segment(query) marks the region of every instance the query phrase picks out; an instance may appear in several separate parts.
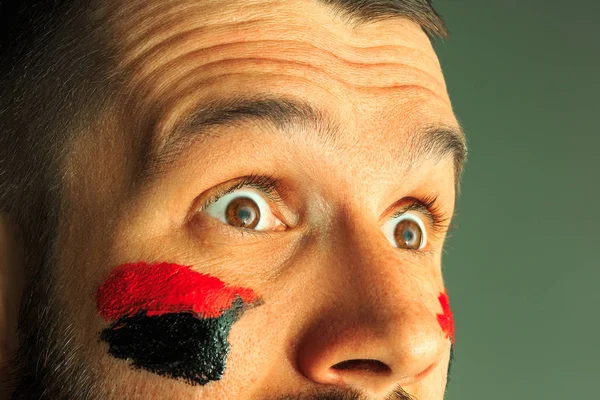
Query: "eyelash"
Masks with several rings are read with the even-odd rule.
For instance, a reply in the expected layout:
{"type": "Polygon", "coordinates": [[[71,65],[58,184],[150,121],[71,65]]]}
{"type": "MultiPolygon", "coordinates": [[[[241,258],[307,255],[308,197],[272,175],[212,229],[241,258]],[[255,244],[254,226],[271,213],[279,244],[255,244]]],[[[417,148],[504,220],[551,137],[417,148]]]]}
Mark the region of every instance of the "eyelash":
{"type": "MultiPolygon", "coordinates": [[[[217,201],[224,196],[242,188],[253,188],[262,192],[272,204],[280,205],[285,202],[285,198],[281,196],[279,180],[275,177],[271,175],[261,175],[252,173],[233,185],[219,190],[202,203],[201,209],[205,209],[217,201]]],[[[428,233],[432,238],[436,239],[449,228],[448,219],[441,211],[437,196],[428,196],[421,199],[411,198],[411,202],[400,210],[393,214],[390,219],[396,218],[410,211],[417,211],[425,215],[431,221],[431,229],[428,233]]],[[[239,228],[243,233],[247,233],[259,236],[268,235],[268,232],[239,228]]]]}
{"type": "Polygon", "coordinates": [[[206,208],[214,203],[224,196],[242,188],[254,188],[259,190],[265,194],[268,200],[278,205],[284,202],[284,198],[280,194],[278,179],[270,175],[259,175],[254,173],[245,177],[240,181],[229,187],[219,190],[205,201],[202,206],[202,209],[206,208]]]}
{"type": "MultiPolygon", "coordinates": [[[[253,188],[262,192],[270,202],[276,205],[281,205],[285,203],[285,199],[281,194],[279,180],[275,177],[271,175],[261,175],[252,173],[231,186],[219,190],[202,203],[201,209],[204,210],[224,196],[242,188],[253,188]]],[[[242,235],[247,234],[257,236],[265,236],[270,233],[266,231],[260,231],[251,229],[237,228],[242,235]]]]}
{"type": "Polygon", "coordinates": [[[429,220],[431,224],[431,230],[427,232],[431,238],[436,239],[445,232],[449,231],[449,219],[441,210],[437,195],[427,196],[421,199],[411,198],[411,202],[393,214],[389,219],[397,218],[410,211],[417,211],[426,216],[429,220]]]}

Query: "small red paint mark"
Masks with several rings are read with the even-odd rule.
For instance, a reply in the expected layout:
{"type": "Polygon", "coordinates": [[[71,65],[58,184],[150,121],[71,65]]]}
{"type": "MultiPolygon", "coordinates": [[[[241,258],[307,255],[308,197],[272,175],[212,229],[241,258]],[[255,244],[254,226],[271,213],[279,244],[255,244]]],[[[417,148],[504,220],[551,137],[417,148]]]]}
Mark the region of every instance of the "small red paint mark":
{"type": "Polygon", "coordinates": [[[99,313],[105,320],[112,321],[128,316],[132,316],[141,311],[145,311],[147,316],[156,316],[169,313],[186,312],[191,312],[205,318],[215,318],[221,315],[223,311],[230,309],[237,295],[246,303],[257,301],[257,296],[250,288],[228,286],[218,278],[196,272],[189,267],[168,263],[158,263],[150,264],[141,262],[125,264],[116,267],[98,290],[96,300],[99,313]]]}
{"type": "Polygon", "coordinates": [[[453,316],[450,306],[449,297],[445,291],[439,295],[438,299],[441,305],[443,312],[442,314],[437,314],[437,318],[440,325],[447,338],[451,339],[452,343],[455,343],[455,332],[453,316]]]}

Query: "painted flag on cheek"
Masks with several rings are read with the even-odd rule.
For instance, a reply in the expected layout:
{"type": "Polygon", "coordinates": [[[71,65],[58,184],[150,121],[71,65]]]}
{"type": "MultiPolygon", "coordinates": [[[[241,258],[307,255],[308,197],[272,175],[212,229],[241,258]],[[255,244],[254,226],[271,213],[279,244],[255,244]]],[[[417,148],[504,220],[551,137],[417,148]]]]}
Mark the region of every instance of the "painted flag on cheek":
{"type": "Polygon", "coordinates": [[[228,335],[232,325],[241,315],[248,305],[259,305],[260,301],[254,292],[248,288],[228,286],[218,278],[196,272],[185,266],[167,263],[150,264],[141,262],[117,266],[97,292],[96,300],[99,313],[110,325],[101,332],[100,339],[109,345],[108,353],[116,358],[129,360],[132,366],[175,379],[181,379],[192,385],[203,385],[209,382],[221,379],[225,369],[226,358],[229,351],[228,335]]]}
{"type": "Polygon", "coordinates": [[[446,291],[445,291],[439,295],[438,299],[442,308],[443,313],[437,315],[438,322],[443,331],[447,338],[449,338],[454,345],[455,341],[455,330],[453,314],[450,307],[450,302],[449,297],[446,291]]]}

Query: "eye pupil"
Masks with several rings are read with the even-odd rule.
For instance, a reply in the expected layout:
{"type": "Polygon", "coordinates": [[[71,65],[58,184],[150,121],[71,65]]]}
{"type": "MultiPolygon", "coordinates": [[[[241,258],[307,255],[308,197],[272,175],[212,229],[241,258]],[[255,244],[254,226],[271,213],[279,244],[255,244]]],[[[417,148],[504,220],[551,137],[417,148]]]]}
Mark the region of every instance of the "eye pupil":
{"type": "Polygon", "coordinates": [[[401,220],[397,225],[394,232],[394,237],[399,248],[410,249],[419,249],[422,243],[423,233],[419,225],[415,221],[409,220],[401,220]]]}
{"type": "Polygon", "coordinates": [[[240,197],[232,201],[228,206],[226,210],[226,217],[227,223],[235,227],[240,227],[252,229],[256,227],[260,220],[260,209],[253,200],[247,197],[240,197]]]}

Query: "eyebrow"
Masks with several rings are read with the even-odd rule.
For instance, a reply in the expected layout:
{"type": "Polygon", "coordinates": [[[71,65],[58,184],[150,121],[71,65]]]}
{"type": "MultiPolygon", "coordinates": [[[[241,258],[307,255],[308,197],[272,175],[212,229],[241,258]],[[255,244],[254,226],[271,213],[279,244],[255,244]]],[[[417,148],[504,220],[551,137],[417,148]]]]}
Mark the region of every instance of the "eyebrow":
{"type": "MultiPolygon", "coordinates": [[[[279,97],[260,97],[246,98],[241,97],[227,100],[216,99],[202,105],[181,122],[170,132],[151,132],[152,136],[144,141],[141,150],[141,168],[139,176],[143,181],[153,180],[170,170],[183,153],[193,144],[221,136],[224,131],[211,128],[225,126],[245,126],[251,123],[274,126],[282,134],[294,134],[294,128],[309,128],[302,131],[314,132],[323,142],[335,144],[341,136],[339,124],[323,111],[303,100],[279,97]]],[[[426,159],[440,160],[449,155],[453,156],[455,181],[457,190],[467,154],[467,148],[465,138],[461,129],[444,124],[440,124],[420,128],[410,133],[407,141],[410,167],[415,167],[426,159]]]]}

